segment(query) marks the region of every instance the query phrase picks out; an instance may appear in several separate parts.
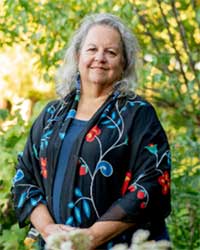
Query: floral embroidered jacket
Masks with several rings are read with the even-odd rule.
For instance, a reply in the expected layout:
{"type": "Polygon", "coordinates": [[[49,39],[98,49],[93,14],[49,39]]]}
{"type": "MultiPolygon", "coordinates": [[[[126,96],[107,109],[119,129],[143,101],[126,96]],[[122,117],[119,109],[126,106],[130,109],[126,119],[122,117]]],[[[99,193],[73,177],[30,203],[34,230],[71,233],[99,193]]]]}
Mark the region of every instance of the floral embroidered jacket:
{"type": "MultiPolygon", "coordinates": [[[[137,223],[138,227],[149,226],[157,221],[163,221],[170,212],[170,153],[166,136],[153,107],[140,97],[131,92],[126,97],[115,91],[89,121],[87,126],[81,133],[73,146],[66,173],[62,189],[60,213],[63,223],[79,227],[89,227],[96,221],[111,220],[137,223]]],[[[20,227],[25,226],[28,218],[35,206],[42,202],[46,204],[53,217],[52,202],[52,190],[56,168],[62,141],[72,120],[75,116],[79,97],[78,92],[73,91],[63,100],[57,100],[48,104],[33,124],[23,153],[19,154],[16,174],[14,178],[12,191],[14,199],[14,204],[20,227]]]]}

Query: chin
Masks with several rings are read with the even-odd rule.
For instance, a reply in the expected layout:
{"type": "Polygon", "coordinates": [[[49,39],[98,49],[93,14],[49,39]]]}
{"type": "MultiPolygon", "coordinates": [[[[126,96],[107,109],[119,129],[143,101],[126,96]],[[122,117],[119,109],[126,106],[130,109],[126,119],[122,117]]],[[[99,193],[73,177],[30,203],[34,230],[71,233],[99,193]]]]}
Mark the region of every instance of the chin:
{"type": "Polygon", "coordinates": [[[91,82],[95,84],[103,85],[107,84],[107,80],[106,79],[98,78],[94,78],[90,80],[92,81],[91,82]]]}
{"type": "Polygon", "coordinates": [[[97,85],[106,86],[111,85],[106,81],[93,81],[93,84],[97,85]]]}

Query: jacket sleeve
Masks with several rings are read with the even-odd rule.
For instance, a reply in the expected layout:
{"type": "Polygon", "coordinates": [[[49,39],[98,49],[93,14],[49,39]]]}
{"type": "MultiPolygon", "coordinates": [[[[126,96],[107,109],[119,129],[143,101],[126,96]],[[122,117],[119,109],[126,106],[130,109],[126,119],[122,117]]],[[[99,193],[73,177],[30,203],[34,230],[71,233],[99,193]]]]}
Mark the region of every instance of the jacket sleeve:
{"type": "Polygon", "coordinates": [[[129,138],[129,149],[130,154],[129,159],[129,167],[124,180],[121,191],[122,195],[120,199],[116,201],[100,219],[101,220],[116,220],[135,223],[138,225],[143,224],[149,221],[163,219],[170,213],[170,167],[171,163],[170,158],[170,154],[168,142],[164,131],[157,117],[155,110],[151,105],[148,104],[140,107],[137,111],[132,122],[132,126],[129,138]]]}
{"type": "Polygon", "coordinates": [[[12,194],[14,202],[14,206],[16,214],[20,227],[24,227],[28,222],[29,216],[34,208],[40,203],[46,203],[45,198],[44,190],[41,176],[41,172],[38,154],[40,145],[40,138],[45,124],[46,114],[47,116],[48,105],[41,113],[33,124],[29,133],[29,135],[23,152],[18,155],[18,162],[16,168],[16,173],[13,179],[13,185],[11,189],[12,194]]]}

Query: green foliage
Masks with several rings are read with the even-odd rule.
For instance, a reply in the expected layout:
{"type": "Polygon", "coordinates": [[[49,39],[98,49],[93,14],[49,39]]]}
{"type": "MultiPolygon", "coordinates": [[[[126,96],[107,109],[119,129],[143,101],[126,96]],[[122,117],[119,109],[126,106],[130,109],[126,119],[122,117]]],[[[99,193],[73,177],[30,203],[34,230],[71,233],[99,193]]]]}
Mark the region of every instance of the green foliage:
{"type": "MultiPolygon", "coordinates": [[[[52,83],[53,76],[64,55],[64,50],[72,34],[81,20],[86,14],[98,12],[110,12],[121,17],[130,28],[137,36],[142,49],[140,54],[144,64],[139,76],[140,82],[138,91],[156,106],[160,118],[168,135],[172,153],[172,213],[168,220],[169,229],[175,249],[188,250],[193,249],[197,250],[200,245],[199,237],[200,233],[200,211],[198,207],[200,185],[198,179],[200,168],[200,129],[200,60],[199,56],[200,50],[200,8],[198,0],[191,1],[155,0],[151,1],[139,0],[113,0],[109,1],[103,0],[92,1],[78,0],[59,0],[55,1],[37,0],[5,0],[0,3],[0,45],[5,52],[8,46],[16,47],[16,44],[21,45],[35,61],[31,66],[31,71],[34,66],[45,80],[52,83]]],[[[17,153],[23,149],[28,130],[32,121],[26,125],[19,114],[12,115],[6,110],[0,109],[0,150],[1,154],[0,161],[0,240],[0,248],[11,249],[10,244],[16,249],[23,249],[18,244],[23,241],[24,232],[16,228],[16,222],[11,204],[10,189],[17,153]],[[7,239],[9,230],[19,236],[15,237],[7,239]],[[4,128],[6,122],[11,123],[6,131],[4,128]]],[[[50,97],[37,92],[33,87],[32,80],[28,74],[24,74],[25,63],[16,75],[11,74],[2,79],[8,82],[11,89],[16,76],[21,77],[18,81],[24,83],[18,91],[24,97],[31,99],[34,103],[41,99],[46,99],[50,97]],[[29,93],[24,96],[24,92],[29,93]]],[[[36,104],[33,118],[41,109],[41,103],[36,104]]],[[[17,92],[16,88],[13,87],[13,92],[17,92]]]]}
{"type": "Polygon", "coordinates": [[[0,120],[4,120],[8,117],[9,113],[8,110],[4,109],[0,109],[0,120]]]}
{"type": "MultiPolygon", "coordinates": [[[[1,151],[0,164],[1,168],[0,175],[0,249],[10,250],[17,249],[24,250],[23,241],[27,232],[27,229],[19,229],[14,212],[13,208],[12,199],[10,191],[12,184],[12,179],[15,173],[15,166],[17,162],[17,154],[22,151],[25,143],[30,126],[33,120],[31,120],[29,124],[26,124],[19,113],[15,113],[14,115],[8,114],[7,110],[4,110],[3,114],[6,112],[7,116],[4,115],[0,117],[0,153],[1,151]]],[[[38,102],[35,106],[32,119],[40,112],[42,107],[44,106],[44,102],[38,102]]]]}
{"type": "Polygon", "coordinates": [[[170,233],[173,243],[176,248],[174,249],[199,249],[200,240],[199,237],[200,231],[199,224],[200,212],[198,208],[200,199],[199,195],[199,191],[196,191],[200,189],[199,180],[199,173],[193,176],[188,176],[187,170],[185,175],[181,177],[172,179],[173,183],[172,190],[172,206],[173,208],[172,213],[168,221],[168,225],[170,233]]]}
{"type": "Polygon", "coordinates": [[[199,173],[200,175],[199,166],[199,159],[194,157],[191,160],[190,156],[199,151],[200,145],[191,140],[186,139],[182,134],[182,138],[180,135],[180,142],[182,142],[182,145],[177,142],[172,149],[172,151],[175,155],[173,157],[172,185],[172,213],[168,220],[168,225],[172,241],[176,249],[199,249],[200,241],[199,237],[200,233],[200,210],[198,209],[199,205],[200,196],[199,189],[200,191],[199,173]]]}
{"type": "Polygon", "coordinates": [[[9,250],[16,250],[20,249],[21,250],[25,250],[25,248],[23,242],[24,239],[27,232],[27,231],[28,230],[24,229],[19,230],[19,228],[17,224],[14,224],[8,229],[3,230],[3,233],[1,237],[0,238],[0,249],[9,250]]]}
{"type": "Polygon", "coordinates": [[[2,126],[0,129],[0,150],[1,154],[0,161],[1,170],[0,175],[0,249],[10,250],[13,249],[23,249],[20,248],[25,232],[24,230],[21,231],[16,224],[16,219],[14,214],[12,202],[11,197],[10,190],[12,183],[12,178],[14,175],[14,169],[16,162],[16,156],[19,150],[22,150],[25,140],[25,134],[27,127],[24,122],[19,115],[12,116],[7,114],[8,113],[5,109],[6,116],[1,116],[2,120],[1,119],[2,126]],[[11,128],[6,131],[2,128],[6,121],[10,121],[12,123],[11,128]]]}

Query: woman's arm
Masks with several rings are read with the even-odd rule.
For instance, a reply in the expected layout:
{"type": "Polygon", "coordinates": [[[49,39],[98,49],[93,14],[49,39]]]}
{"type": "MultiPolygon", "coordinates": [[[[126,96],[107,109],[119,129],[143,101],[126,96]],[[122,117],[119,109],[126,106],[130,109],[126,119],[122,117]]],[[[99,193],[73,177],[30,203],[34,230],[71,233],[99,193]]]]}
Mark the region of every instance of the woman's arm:
{"type": "Polygon", "coordinates": [[[55,224],[47,208],[44,204],[39,204],[32,212],[30,216],[30,220],[33,225],[39,232],[43,238],[44,240],[50,233],[48,228],[52,226],[49,225],[55,225],[55,224]]]}
{"type": "Polygon", "coordinates": [[[60,224],[55,224],[55,223],[49,212],[47,207],[43,204],[39,204],[32,212],[30,216],[30,220],[33,225],[38,231],[41,235],[44,240],[46,241],[47,237],[51,235],[51,234],[58,233],[64,231],[68,232],[74,229],[73,227],[67,226],[60,224]]]}
{"type": "Polygon", "coordinates": [[[133,132],[130,139],[130,151],[131,153],[129,170],[127,174],[129,180],[128,184],[125,176],[125,184],[126,189],[123,190],[122,197],[118,200],[100,217],[98,222],[88,229],[89,233],[93,236],[92,249],[108,241],[130,227],[149,222],[153,218],[162,219],[168,215],[170,211],[170,184],[169,180],[170,172],[170,156],[169,147],[165,133],[161,126],[154,110],[151,106],[143,106],[135,119],[133,126],[133,132]]]}
{"type": "MultiPolygon", "coordinates": [[[[94,249],[99,246],[108,241],[122,232],[127,229],[134,226],[134,224],[117,221],[101,221],[93,224],[90,228],[86,229],[82,229],[84,233],[92,238],[91,250],[94,249]]],[[[30,216],[30,220],[33,225],[38,231],[41,235],[44,240],[46,240],[48,236],[52,234],[61,232],[65,231],[68,232],[75,229],[75,228],[68,226],[60,224],[55,224],[55,223],[49,212],[47,208],[44,204],[39,204],[32,212],[30,216]]]]}
{"type": "Polygon", "coordinates": [[[87,235],[91,236],[92,239],[91,248],[90,250],[92,250],[108,241],[121,233],[127,229],[131,227],[134,227],[135,224],[118,221],[101,221],[94,223],[89,229],[83,229],[87,235]]]}
{"type": "Polygon", "coordinates": [[[61,105],[57,101],[53,101],[48,104],[43,110],[34,122],[30,130],[23,152],[20,152],[18,156],[18,161],[16,167],[16,173],[13,179],[13,184],[11,190],[16,214],[20,227],[24,227],[29,223],[30,215],[36,208],[39,204],[46,204],[46,190],[44,189],[43,176],[41,175],[42,171],[41,160],[39,157],[39,155],[41,144],[41,139],[44,133],[43,129],[47,124],[53,114],[51,110],[55,110],[58,108],[57,105],[61,105]]]}

